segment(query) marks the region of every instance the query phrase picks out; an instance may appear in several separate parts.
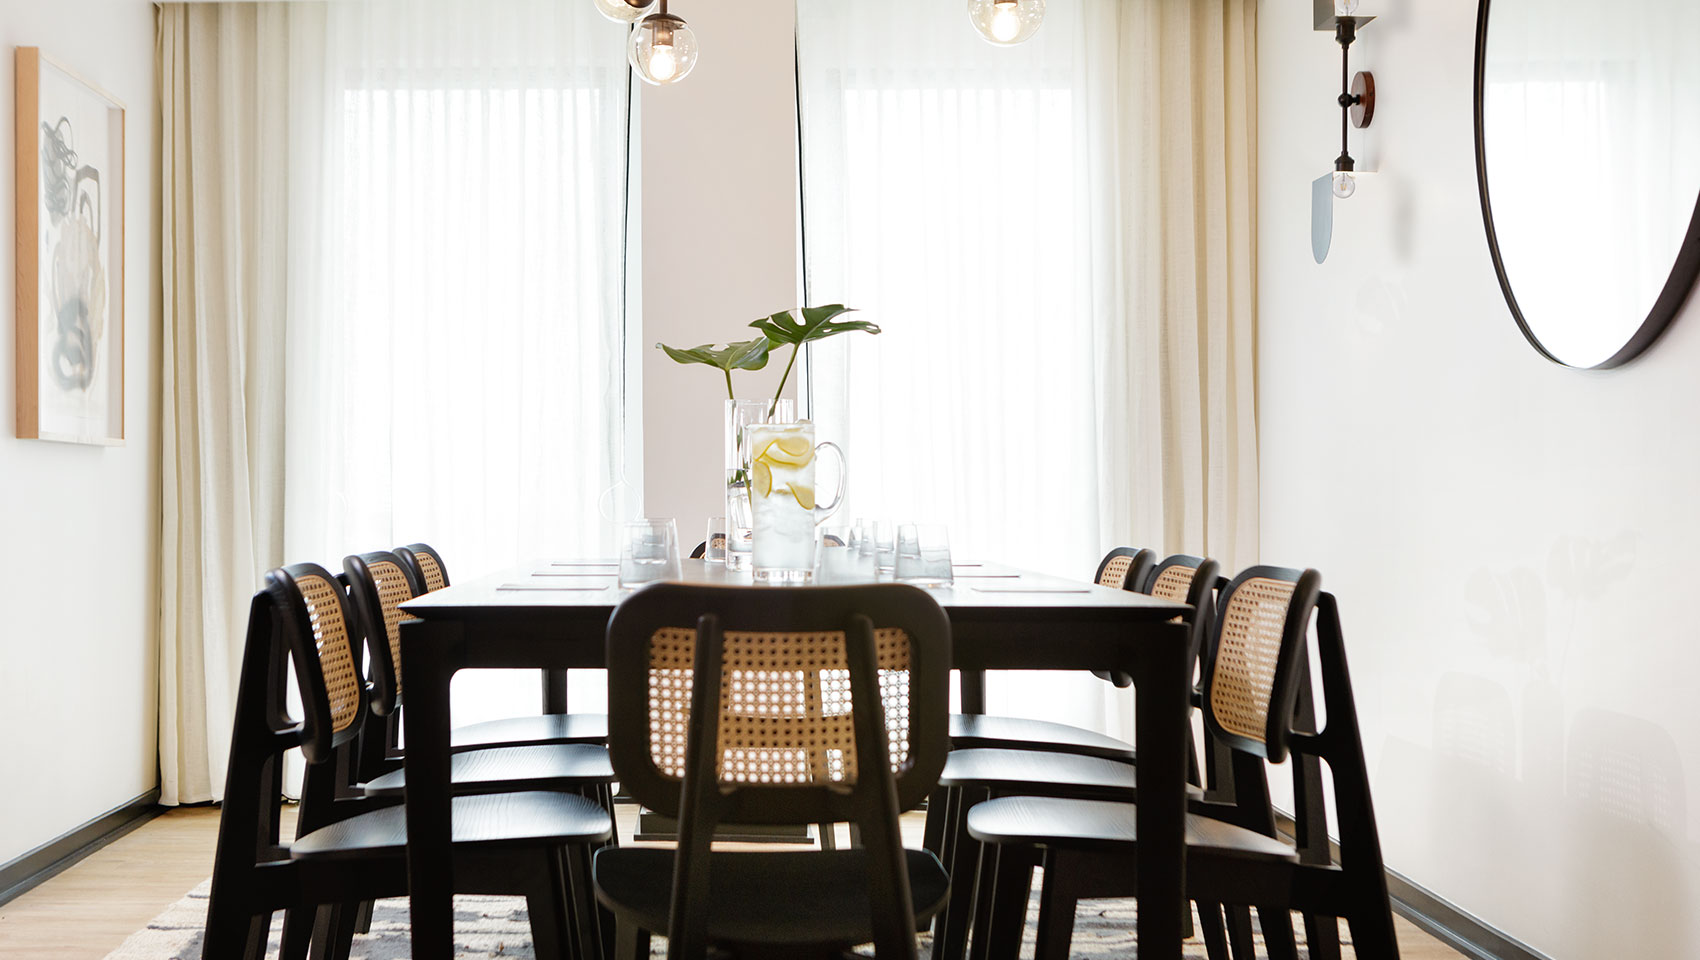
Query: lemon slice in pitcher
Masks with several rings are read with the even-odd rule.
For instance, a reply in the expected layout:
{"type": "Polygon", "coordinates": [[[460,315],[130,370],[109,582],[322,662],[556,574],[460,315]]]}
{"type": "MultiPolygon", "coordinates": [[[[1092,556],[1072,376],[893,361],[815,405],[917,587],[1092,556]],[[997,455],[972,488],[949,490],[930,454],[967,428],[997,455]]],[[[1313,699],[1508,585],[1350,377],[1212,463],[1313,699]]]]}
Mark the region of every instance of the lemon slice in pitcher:
{"type": "Polygon", "coordinates": [[[758,460],[753,464],[752,471],[755,491],[759,496],[766,497],[771,493],[773,484],[772,470],[767,463],[758,460]]]}
{"type": "Polygon", "coordinates": [[[765,461],[774,465],[798,467],[805,466],[812,461],[814,454],[813,448],[806,437],[798,436],[785,436],[772,440],[755,459],[765,461]]]}
{"type": "Polygon", "coordinates": [[[815,494],[812,486],[789,484],[789,489],[799,505],[805,510],[812,511],[815,507],[815,494]]]}

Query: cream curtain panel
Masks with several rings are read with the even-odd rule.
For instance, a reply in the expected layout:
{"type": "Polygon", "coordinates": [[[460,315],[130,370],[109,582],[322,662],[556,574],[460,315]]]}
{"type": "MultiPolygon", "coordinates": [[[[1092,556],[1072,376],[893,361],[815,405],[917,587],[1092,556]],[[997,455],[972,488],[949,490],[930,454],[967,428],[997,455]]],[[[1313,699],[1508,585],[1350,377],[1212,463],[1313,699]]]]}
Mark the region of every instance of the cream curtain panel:
{"type": "MultiPolygon", "coordinates": [[[[166,4],[161,7],[158,54],[164,123],[165,408],[161,748],[167,804],[220,798],[248,601],[268,567],[308,559],[336,569],[344,555],[424,540],[446,551],[458,580],[545,555],[605,556],[615,551],[614,524],[642,479],[624,470],[634,424],[625,415],[624,235],[629,87],[620,26],[604,21],[590,3],[553,0],[331,0],[327,2],[166,4]]],[[[481,671],[456,680],[456,720],[466,722],[535,710],[541,697],[536,675],[481,671]]],[[[574,706],[595,710],[601,688],[586,681],[574,706]]]]}
{"type": "Polygon", "coordinates": [[[161,102],[163,353],[161,652],[160,672],[162,803],[197,802],[221,798],[249,599],[265,569],[283,562],[284,387],[288,301],[287,258],[290,181],[288,162],[291,21],[317,12],[267,4],[166,4],[160,11],[157,49],[161,102]]]}
{"type": "MultiPolygon", "coordinates": [[[[1051,5],[1040,33],[1017,48],[993,48],[971,30],[959,5],[892,0],[799,0],[799,49],[806,278],[810,303],[845,302],[883,325],[882,336],[847,336],[812,349],[804,390],[822,434],[845,443],[851,472],[847,515],[945,522],[958,560],[1000,560],[1077,577],[1089,576],[1106,548],[1127,544],[1213,556],[1231,570],[1257,558],[1256,338],[1256,3],[1252,0],[1091,0],[1051,5]]],[[[1130,731],[1131,699],[1095,681],[1036,674],[992,679],[991,709],[1130,731]]]]}

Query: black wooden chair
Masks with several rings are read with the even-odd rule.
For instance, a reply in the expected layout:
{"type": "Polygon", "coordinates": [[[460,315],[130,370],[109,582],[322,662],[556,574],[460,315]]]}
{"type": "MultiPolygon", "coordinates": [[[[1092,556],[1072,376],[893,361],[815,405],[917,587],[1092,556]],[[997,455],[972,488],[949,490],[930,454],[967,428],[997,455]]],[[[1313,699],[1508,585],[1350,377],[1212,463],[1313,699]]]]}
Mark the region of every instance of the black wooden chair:
{"type": "MultiPolygon", "coordinates": [[[[400,798],[407,782],[402,752],[397,746],[397,716],[402,705],[400,623],[407,618],[400,605],[423,591],[400,556],[389,552],[373,552],[344,558],[344,576],[371,667],[372,685],[370,731],[361,738],[354,795],[400,798]]],[[[457,793],[489,793],[520,789],[557,789],[583,793],[597,800],[612,815],[613,770],[605,747],[598,743],[552,740],[484,745],[467,736],[457,744],[451,734],[451,781],[457,793]]]]}
{"type": "MultiPolygon", "coordinates": [[[[271,571],[252,602],[243,658],[203,951],[204,960],[262,960],[273,913],[316,914],[316,924],[286,924],[283,956],[303,956],[310,932],[318,957],[347,957],[360,902],[406,894],[404,807],[320,806],[290,844],[280,838],[284,752],[298,746],[307,762],[305,791],[330,794],[345,777],[366,710],[367,690],[356,659],[346,595],[337,578],[315,564],[302,564],[271,571]],[[299,723],[289,717],[286,694],[291,659],[303,709],[299,723]]],[[[614,827],[606,812],[585,797],[550,791],[524,791],[491,796],[462,797],[454,800],[455,876],[459,892],[525,896],[538,958],[595,957],[596,944],[588,870],[591,847],[607,842],[614,827]]]]}
{"type": "Polygon", "coordinates": [[[919,589],[899,584],[775,589],[658,584],[640,590],[620,604],[608,627],[609,702],[613,721],[610,748],[621,783],[638,801],[680,823],[677,851],[628,848],[602,849],[593,864],[597,897],[617,917],[617,960],[647,958],[650,933],[667,933],[671,960],[703,958],[711,944],[742,956],[826,957],[871,940],[881,958],[916,957],[916,920],[928,918],[943,902],[949,879],[932,853],[902,847],[898,816],[929,793],[946,756],[950,625],[935,601],[919,589]],[[709,852],[719,824],[802,824],[850,822],[858,826],[865,845],[853,850],[786,853],[709,852]]]}
{"type": "MultiPolygon", "coordinates": [[[[1316,919],[1346,918],[1358,957],[1399,957],[1337,606],[1334,596],[1322,592],[1317,572],[1255,566],[1239,575],[1223,592],[1214,653],[1206,675],[1206,727],[1232,753],[1235,798],[1208,816],[1188,816],[1187,889],[1194,901],[1257,906],[1271,957],[1294,956],[1287,910],[1302,911],[1312,932],[1322,928],[1316,919]],[[1310,863],[1305,849],[1276,840],[1264,764],[1286,760],[1291,754],[1298,823],[1313,822],[1311,806],[1323,802],[1309,772],[1325,761],[1332,772],[1340,842],[1339,862],[1310,863]],[[1326,725],[1319,732],[1308,722],[1305,683],[1311,669],[1305,641],[1314,608],[1326,725]]],[[[1015,796],[978,805],[966,816],[969,834],[993,851],[995,900],[1006,905],[1021,897],[1021,910],[993,911],[988,928],[988,957],[998,960],[1017,956],[1036,854],[1044,867],[1036,960],[1066,960],[1079,899],[1133,895],[1138,848],[1133,805],[1119,802],[1015,796]]]]}
{"type": "MultiPolygon", "coordinates": [[[[966,830],[966,817],[972,806],[988,798],[1027,795],[1131,800],[1137,792],[1137,769],[1130,757],[1116,758],[1029,749],[977,748],[952,750],[940,777],[934,801],[942,807],[938,842],[954,882],[947,907],[935,921],[934,960],[958,960],[964,955],[973,916],[998,909],[989,896],[975,897],[982,850],[966,830]]],[[[1156,597],[1192,606],[1188,644],[1188,661],[1197,661],[1213,617],[1218,565],[1212,559],[1178,554],[1149,569],[1142,587],[1156,597]]],[[[1203,932],[1212,945],[1220,941],[1216,927],[1207,923],[1203,932]]],[[[1191,801],[1202,801],[1205,792],[1194,784],[1188,788],[1191,801]]]]}
{"type": "MultiPolygon", "coordinates": [[[[488,747],[556,743],[605,743],[607,738],[607,715],[599,713],[549,713],[500,719],[465,725],[451,730],[450,739],[451,750],[455,751],[488,747]]],[[[428,544],[415,543],[396,548],[394,552],[417,587],[417,594],[433,592],[449,585],[450,581],[442,555],[428,544]]],[[[399,729],[399,715],[388,714],[386,735],[392,747],[399,729]]]]}

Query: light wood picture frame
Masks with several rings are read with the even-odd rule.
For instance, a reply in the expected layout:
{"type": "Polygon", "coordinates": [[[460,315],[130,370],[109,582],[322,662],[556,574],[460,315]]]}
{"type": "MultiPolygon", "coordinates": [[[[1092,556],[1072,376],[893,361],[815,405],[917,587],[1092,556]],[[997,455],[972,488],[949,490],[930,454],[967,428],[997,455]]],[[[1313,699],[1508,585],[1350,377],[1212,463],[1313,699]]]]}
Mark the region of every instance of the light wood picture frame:
{"type": "Polygon", "coordinates": [[[124,353],[125,107],[118,99],[33,47],[17,47],[15,54],[16,96],[16,436],[105,446],[121,444],[125,438],[124,353]]]}

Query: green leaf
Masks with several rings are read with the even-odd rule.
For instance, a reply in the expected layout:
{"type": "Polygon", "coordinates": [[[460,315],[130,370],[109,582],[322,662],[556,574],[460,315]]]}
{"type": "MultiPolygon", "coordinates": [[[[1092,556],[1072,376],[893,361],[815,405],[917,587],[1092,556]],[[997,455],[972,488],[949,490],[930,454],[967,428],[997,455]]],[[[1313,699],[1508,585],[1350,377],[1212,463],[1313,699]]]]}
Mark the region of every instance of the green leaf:
{"type": "Polygon", "coordinates": [[[869,321],[852,320],[835,322],[834,318],[854,310],[839,304],[783,312],[752,322],[750,326],[759,330],[773,343],[799,345],[828,338],[843,333],[859,331],[878,335],[881,331],[879,326],[869,321]]]}
{"type": "Polygon", "coordinates": [[[705,364],[727,372],[735,370],[760,370],[766,366],[772,344],[766,337],[759,337],[752,340],[732,343],[720,348],[707,344],[688,349],[680,349],[657,343],[657,347],[678,363],[685,364],[705,364]]]}

